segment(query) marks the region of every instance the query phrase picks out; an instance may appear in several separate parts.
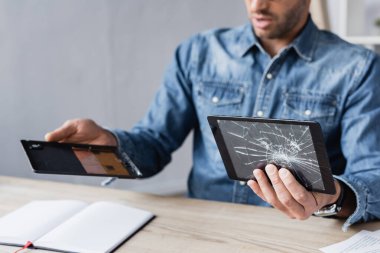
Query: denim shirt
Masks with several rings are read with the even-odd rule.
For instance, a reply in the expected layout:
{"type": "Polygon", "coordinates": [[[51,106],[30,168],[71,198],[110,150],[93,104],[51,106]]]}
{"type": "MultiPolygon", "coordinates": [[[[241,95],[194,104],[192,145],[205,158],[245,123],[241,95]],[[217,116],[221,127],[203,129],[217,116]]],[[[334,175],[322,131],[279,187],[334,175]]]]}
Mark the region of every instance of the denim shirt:
{"type": "Polygon", "coordinates": [[[319,30],[310,18],[308,23],[295,40],[272,58],[264,50],[256,37],[250,24],[231,29],[221,29],[204,32],[194,36],[180,45],[177,49],[172,63],[166,71],[163,82],[145,117],[129,131],[116,129],[112,131],[117,138],[120,152],[128,155],[146,178],[159,172],[171,159],[171,153],[181,146],[187,135],[193,130],[193,165],[188,181],[188,196],[196,198],[269,206],[254,193],[246,184],[229,179],[209,127],[206,117],[212,115],[256,116],[269,118],[286,119],[311,120],[319,122],[322,128],[333,173],[340,180],[347,184],[356,195],[357,209],[347,220],[343,229],[356,222],[373,220],[380,217],[380,130],[376,127],[380,127],[380,59],[372,51],[347,43],[331,33],[319,30]]]}

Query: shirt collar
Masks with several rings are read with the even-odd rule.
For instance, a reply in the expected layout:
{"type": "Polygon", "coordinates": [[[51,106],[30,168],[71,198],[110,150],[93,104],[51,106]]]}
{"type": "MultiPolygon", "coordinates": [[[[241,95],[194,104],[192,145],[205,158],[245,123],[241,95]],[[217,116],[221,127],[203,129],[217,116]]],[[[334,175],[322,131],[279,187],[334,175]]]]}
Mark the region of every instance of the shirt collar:
{"type": "Polygon", "coordinates": [[[255,34],[254,33],[251,23],[247,23],[243,28],[241,35],[238,41],[239,45],[239,51],[238,53],[240,57],[243,57],[249,50],[255,46],[260,46],[259,42],[255,34]]]}
{"type": "MultiPolygon", "coordinates": [[[[309,16],[308,20],[305,26],[301,32],[296,38],[287,48],[294,48],[295,52],[302,58],[307,61],[312,61],[315,48],[315,46],[317,43],[318,33],[318,29],[312,20],[310,16],[309,16]]],[[[239,52],[239,56],[243,57],[246,53],[254,47],[261,49],[262,48],[258,39],[255,34],[251,24],[249,23],[244,26],[241,35],[239,39],[240,48],[239,52]]]]}
{"type": "Polygon", "coordinates": [[[294,48],[295,52],[302,58],[307,61],[312,61],[315,49],[315,45],[316,46],[318,42],[318,38],[319,30],[316,26],[314,22],[312,20],[310,16],[309,17],[307,23],[301,32],[291,44],[292,45],[288,46],[294,48]]]}

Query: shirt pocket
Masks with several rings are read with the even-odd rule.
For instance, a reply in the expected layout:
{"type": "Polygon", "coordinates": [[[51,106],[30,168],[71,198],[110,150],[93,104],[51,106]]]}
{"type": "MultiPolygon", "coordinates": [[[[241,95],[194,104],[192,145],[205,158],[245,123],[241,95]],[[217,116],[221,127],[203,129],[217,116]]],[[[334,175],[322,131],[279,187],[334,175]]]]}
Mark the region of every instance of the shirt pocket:
{"type": "Polygon", "coordinates": [[[285,93],[283,117],[288,119],[305,120],[314,121],[319,122],[321,126],[324,133],[327,134],[334,125],[338,110],[337,106],[338,102],[338,97],[332,94],[324,94],[307,91],[305,92],[289,92],[285,93]]]}
{"type": "Polygon", "coordinates": [[[229,83],[215,82],[202,82],[198,85],[196,94],[197,98],[198,109],[198,113],[203,119],[210,115],[240,115],[244,98],[245,92],[245,86],[242,84],[229,83]]]}

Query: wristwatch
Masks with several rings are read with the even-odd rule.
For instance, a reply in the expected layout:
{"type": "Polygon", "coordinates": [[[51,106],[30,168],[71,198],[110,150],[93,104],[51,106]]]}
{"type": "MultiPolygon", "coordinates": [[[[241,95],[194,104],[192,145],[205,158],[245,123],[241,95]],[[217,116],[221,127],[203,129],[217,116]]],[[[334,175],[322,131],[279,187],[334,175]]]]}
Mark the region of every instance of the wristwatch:
{"type": "Polygon", "coordinates": [[[336,202],[332,204],[327,205],[318,210],[313,213],[314,216],[321,217],[333,216],[337,214],[342,208],[344,202],[345,192],[345,185],[341,182],[338,180],[341,189],[340,194],[336,202]]]}

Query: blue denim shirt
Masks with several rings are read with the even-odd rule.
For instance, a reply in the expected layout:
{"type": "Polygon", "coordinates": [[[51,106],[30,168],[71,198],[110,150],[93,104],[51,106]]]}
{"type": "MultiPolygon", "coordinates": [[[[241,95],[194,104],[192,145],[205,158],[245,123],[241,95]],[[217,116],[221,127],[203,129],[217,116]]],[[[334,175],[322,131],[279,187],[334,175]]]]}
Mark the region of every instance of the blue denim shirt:
{"type": "Polygon", "coordinates": [[[368,221],[380,217],[380,132],[377,128],[380,124],[380,60],[372,51],[347,43],[331,33],[319,30],[310,18],[300,35],[293,42],[272,58],[264,51],[255,35],[250,24],[237,28],[212,30],[194,36],[180,45],[176,50],[173,61],[167,70],[162,84],[145,117],[130,131],[117,130],[113,131],[118,140],[120,152],[128,155],[141,171],[144,176],[151,176],[160,171],[171,159],[171,153],[179,148],[190,132],[194,130],[193,151],[193,165],[188,181],[188,196],[196,198],[269,206],[246,185],[228,178],[206,118],[209,115],[224,115],[255,116],[284,119],[312,120],[321,123],[331,164],[334,175],[353,189],[357,199],[357,208],[353,215],[346,221],[344,227],[359,221],[368,221]]]}

